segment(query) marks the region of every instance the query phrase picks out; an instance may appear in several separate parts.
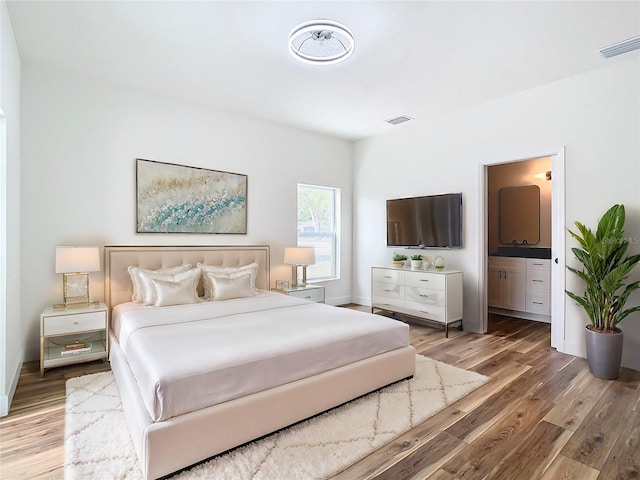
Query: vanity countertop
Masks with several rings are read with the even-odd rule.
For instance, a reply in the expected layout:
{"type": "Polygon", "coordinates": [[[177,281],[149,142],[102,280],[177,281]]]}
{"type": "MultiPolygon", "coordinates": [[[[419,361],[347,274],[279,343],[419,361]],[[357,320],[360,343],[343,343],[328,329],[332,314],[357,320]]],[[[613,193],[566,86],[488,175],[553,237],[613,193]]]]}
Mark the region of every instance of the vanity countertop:
{"type": "Polygon", "coordinates": [[[489,256],[516,257],[527,258],[551,259],[551,248],[549,247],[506,246],[497,247],[497,251],[489,253],[489,256]]]}

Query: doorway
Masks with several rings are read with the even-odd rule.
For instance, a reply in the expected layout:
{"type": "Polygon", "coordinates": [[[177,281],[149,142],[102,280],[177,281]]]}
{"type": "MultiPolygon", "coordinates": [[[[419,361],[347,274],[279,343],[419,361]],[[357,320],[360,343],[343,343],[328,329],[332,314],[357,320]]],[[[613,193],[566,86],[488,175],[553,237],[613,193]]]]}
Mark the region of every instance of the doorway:
{"type": "MultiPolygon", "coordinates": [[[[550,293],[551,305],[550,309],[551,337],[551,346],[560,351],[564,351],[565,301],[564,287],[565,283],[565,195],[564,179],[565,175],[565,155],[564,147],[551,153],[517,157],[506,160],[481,163],[479,175],[480,182],[479,195],[479,249],[478,253],[480,278],[479,303],[481,316],[480,323],[481,331],[487,332],[489,303],[488,296],[490,278],[488,263],[488,253],[500,240],[495,233],[489,238],[491,232],[498,232],[498,227],[492,223],[496,221],[495,215],[490,215],[489,169],[501,165],[516,165],[521,162],[528,162],[545,157],[551,158],[551,172],[543,171],[535,173],[545,177],[539,181],[547,182],[550,218],[550,231],[541,232],[541,240],[551,248],[550,268],[551,284],[550,293]],[[550,179],[546,180],[548,174],[550,179]]],[[[522,241],[515,242],[522,246],[522,241]]]]}

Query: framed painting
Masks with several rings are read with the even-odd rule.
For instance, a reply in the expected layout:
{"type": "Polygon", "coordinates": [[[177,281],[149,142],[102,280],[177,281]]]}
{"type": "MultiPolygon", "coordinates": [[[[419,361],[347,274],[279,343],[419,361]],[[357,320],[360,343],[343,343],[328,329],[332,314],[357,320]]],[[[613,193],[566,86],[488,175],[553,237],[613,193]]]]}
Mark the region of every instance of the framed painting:
{"type": "Polygon", "coordinates": [[[136,160],[137,233],[204,233],[227,234],[246,234],[247,224],[247,175],[140,159],[136,160]]]}

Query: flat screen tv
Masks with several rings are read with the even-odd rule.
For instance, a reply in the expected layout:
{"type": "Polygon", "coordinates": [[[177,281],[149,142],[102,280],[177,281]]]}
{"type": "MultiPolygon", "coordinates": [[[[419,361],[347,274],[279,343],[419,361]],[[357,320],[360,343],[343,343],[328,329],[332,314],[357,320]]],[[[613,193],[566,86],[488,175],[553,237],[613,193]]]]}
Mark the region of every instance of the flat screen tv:
{"type": "Polygon", "coordinates": [[[445,194],[387,200],[386,210],[387,230],[387,246],[430,248],[462,248],[462,193],[445,194]]]}

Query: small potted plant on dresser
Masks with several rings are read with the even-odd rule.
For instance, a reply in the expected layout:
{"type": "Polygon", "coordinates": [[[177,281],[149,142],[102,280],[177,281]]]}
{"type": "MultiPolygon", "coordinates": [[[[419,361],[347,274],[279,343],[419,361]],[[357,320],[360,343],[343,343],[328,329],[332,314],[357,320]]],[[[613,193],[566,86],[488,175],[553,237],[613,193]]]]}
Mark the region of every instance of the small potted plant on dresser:
{"type": "Polygon", "coordinates": [[[422,268],[422,265],[423,257],[421,254],[417,254],[411,256],[410,264],[412,269],[417,269],[422,268]]]}
{"type": "Polygon", "coordinates": [[[581,270],[566,266],[569,270],[583,280],[585,287],[583,296],[567,291],[566,293],[584,309],[590,321],[585,330],[585,340],[588,368],[594,376],[605,379],[614,379],[618,377],[620,368],[623,344],[623,333],[616,325],[631,314],[640,310],[640,306],[624,308],[631,293],[640,287],[640,281],[628,282],[627,278],[640,260],[640,255],[625,256],[629,242],[624,237],[625,210],[623,205],[616,204],[607,211],[599,221],[595,234],[581,222],[574,222],[578,232],[568,231],[579,242],[580,248],[572,248],[573,253],[582,266],[581,270]]]}
{"type": "Polygon", "coordinates": [[[407,256],[403,254],[394,253],[393,258],[393,266],[396,267],[400,268],[404,267],[405,261],[407,260],[407,256]]]}

